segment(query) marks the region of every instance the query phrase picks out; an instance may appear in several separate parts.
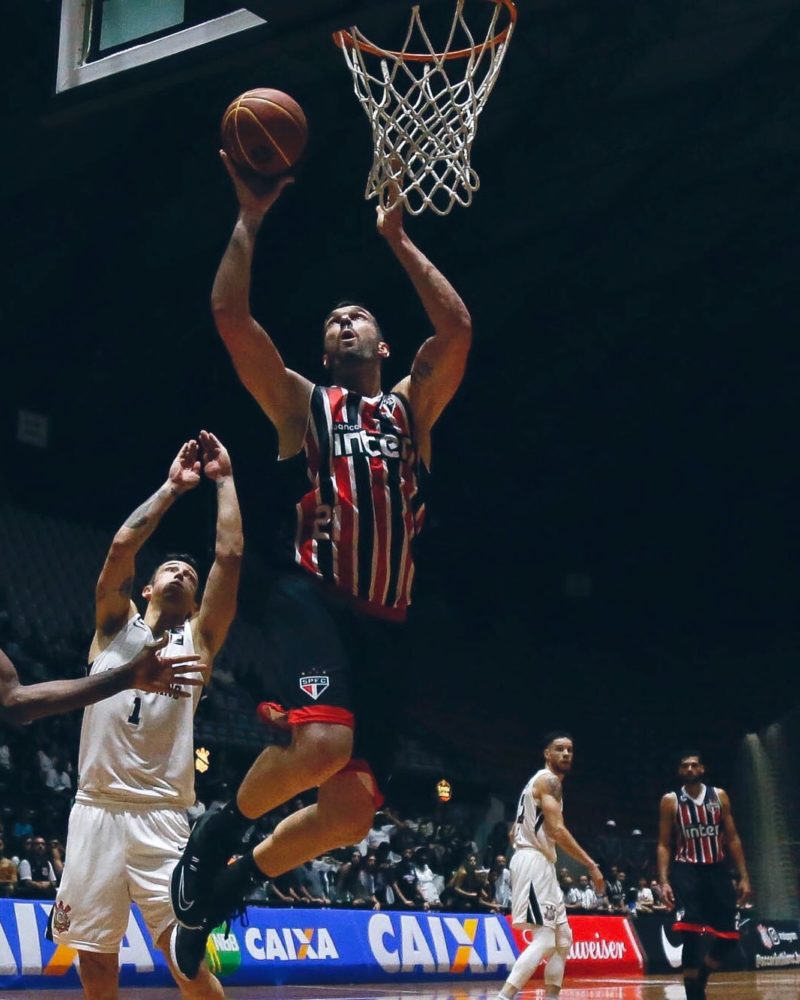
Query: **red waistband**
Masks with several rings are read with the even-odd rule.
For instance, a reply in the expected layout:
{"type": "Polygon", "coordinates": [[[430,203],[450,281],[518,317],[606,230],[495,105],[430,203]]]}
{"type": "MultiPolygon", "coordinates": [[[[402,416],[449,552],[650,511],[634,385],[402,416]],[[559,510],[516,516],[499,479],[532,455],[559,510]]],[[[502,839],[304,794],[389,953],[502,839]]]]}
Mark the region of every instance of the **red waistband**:
{"type": "Polygon", "coordinates": [[[708,934],[721,939],[739,940],[741,936],[739,931],[726,932],[724,931],[719,931],[712,927],[707,925],[701,925],[679,921],[674,924],[672,929],[675,931],[689,932],[701,934],[708,934]]]}

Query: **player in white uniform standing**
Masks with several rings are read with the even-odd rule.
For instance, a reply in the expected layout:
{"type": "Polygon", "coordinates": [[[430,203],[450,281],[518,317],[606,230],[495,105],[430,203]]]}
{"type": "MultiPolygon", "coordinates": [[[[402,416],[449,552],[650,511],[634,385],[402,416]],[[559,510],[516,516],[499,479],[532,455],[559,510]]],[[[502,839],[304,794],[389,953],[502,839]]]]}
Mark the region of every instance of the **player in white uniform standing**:
{"type": "Polygon", "coordinates": [[[512,923],[515,928],[531,930],[532,941],[520,955],[499,995],[500,1000],[511,1000],[524,987],[542,961],[547,961],[545,973],[546,998],[559,997],[566,963],[572,940],[563,897],[556,874],[556,844],[587,867],[598,895],[605,894],[605,882],[599,867],[580,846],[563,823],[562,783],[572,767],[573,745],[571,737],[561,730],[545,736],[544,749],[545,766],[529,780],[522,792],[510,838],[515,850],[510,865],[512,885],[512,923]]]}
{"type": "MultiPolygon", "coordinates": [[[[137,903],[154,941],[166,956],[174,976],[168,944],[174,922],[169,893],[169,878],[190,834],[185,809],[194,802],[193,718],[202,688],[194,686],[189,697],[177,686],[168,694],[126,690],[86,709],[81,732],[78,791],[69,824],[66,867],[51,918],[52,939],[79,950],[81,980],[87,1000],[116,1000],[118,993],[118,952],[128,924],[131,900],[137,903]]],[[[200,653],[208,673],[234,618],[243,544],[241,519],[228,452],[214,435],[202,430],[199,439],[182,445],[163,486],[131,515],[115,535],[96,587],[96,629],[90,652],[91,676],[114,669],[155,637],[169,635],[164,655],[200,653]],[[197,486],[201,479],[201,460],[204,473],[217,487],[216,556],[198,607],[198,573],[187,557],[170,558],[158,567],[142,593],[148,607],[142,618],[131,598],[137,552],[178,497],[197,486]]],[[[196,981],[175,978],[184,996],[193,1000],[223,997],[222,986],[204,966],[196,981]]]]}

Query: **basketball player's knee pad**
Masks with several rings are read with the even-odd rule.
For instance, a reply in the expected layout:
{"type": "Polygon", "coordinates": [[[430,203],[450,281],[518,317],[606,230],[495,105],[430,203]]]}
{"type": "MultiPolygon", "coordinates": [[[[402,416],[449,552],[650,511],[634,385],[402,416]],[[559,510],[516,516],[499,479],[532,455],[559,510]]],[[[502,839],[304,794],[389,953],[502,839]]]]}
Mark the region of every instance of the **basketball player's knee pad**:
{"type": "Polygon", "coordinates": [[[508,982],[518,991],[522,989],[535,972],[540,963],[548,959],[555,953],[556,948],[555,931],[550,927],[538,926],[531,931],[532,940],[518,957],[508,977],[508,982]]]}
{"type": "Polygon", "coordinates": [[[573,943],[573,936],[569,923],[558,924],[555,930],[555,950],[566,958],[573,943]]]}
{"type": "Polygon", "coordinates": [[[683,932],[683,948],[682,963],[684,970],[690,969],[694,970],[699,969],[702,963],[702,943],[700,934],[692,932],[683,932]]]}
{"type": "Polygon", "coordinates": [[[538,946],[542,953],[542,958],[546,959],[556,951],[556,935],[553,928],[544,926],[539,926],[533,932],[533,940],[532,944],[538,946]]]}

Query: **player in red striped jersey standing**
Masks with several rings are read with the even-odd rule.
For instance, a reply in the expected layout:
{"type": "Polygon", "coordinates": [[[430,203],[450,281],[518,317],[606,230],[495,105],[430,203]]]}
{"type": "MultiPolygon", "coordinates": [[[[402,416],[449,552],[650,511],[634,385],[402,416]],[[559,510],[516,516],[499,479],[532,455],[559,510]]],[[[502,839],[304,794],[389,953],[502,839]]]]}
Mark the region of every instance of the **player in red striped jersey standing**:
{"type": "Polygon", "coordinates": [[[659,880],[664,901],[670,908],[677,908],[675,930],[682,932],[684,982],[687,1000],[705,1000],[707,979],[736,949],[740,935],[737,926],[737,898],[732,884],[728,859],[729,854],[739,872],[739,904],[743,905],[750,898],[751,890],[743,849],[732,815],[729,797],[724,790],[703,783],[705,770],[701,755],[693,751],[681,754],[678,771],[683,784],[678,792],[668,792],[661,800],[659,834],[657,853],[659,880]],[[701,942],[704,934],[712,935],[713,941],[706,956],[702,958],[701,942]]]}
{"type": "Polygon", "coordinates": [[[382,388],[382,365],[390,350],[372,313],[359,303],[341,303],[329,312],[323,326],[323,363],[334,385],[322,386],[287,368],[272,339],[250,313],[249,296],[256,233],[289,179],[256,190],[257,179],[246,179],[222,153],[239,201],[239,216],[216,277],[211,301],[216,325],[239,376],[278,432],[279,475],[288,485],[294,510],[294,567],[269,590],[265,621],[272,678],[265,678],[281,701],[263,706],[268,721],[278,721],[292,732],[289,746],[268,746],[246,775],[233,802],[200,818],[174,875],[172,901],[180,926],[174,940],[174,959],[186,976],[193,977],[203,957],[207,934],[244,896],[249,878],[281,874],[332,848],[359,842],[368,831],[388,772],[391,719],[384,715],[391,675],[386,661],[399,642],[396,630],[407,614],[414,572],[413,547],[424,517],[423,486],[431,460],[431,429],[461,383],[471,342],[471,317],[455,289],[405,234],[401,204],[377,210],[377,229],[410,279],[434,330],[417,351],[410,373],[387,392],[382,388]],[[316,803],[287,817],[268,838],[234,864],[226,867],[240,830],[265,813],[315,785],[320,789],[316,803]]]}

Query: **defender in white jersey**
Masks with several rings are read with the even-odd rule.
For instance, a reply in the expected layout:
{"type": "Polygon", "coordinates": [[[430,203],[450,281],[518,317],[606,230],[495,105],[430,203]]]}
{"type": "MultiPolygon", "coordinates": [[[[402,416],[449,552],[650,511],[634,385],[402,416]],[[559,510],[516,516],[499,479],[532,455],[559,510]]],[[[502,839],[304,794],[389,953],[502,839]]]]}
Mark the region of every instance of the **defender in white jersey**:
{"type": "MultiPolygon", "coordinates": [[[[169,896],[169,878],[190,834],[185,809],[194,802],[193,718],[202,686],[189,687],[185,692],[178,684],[167,692],[123,691],[86,709],[81,732],[78,791],[69,824],[66,865],[51,918],[53,940],[78,950],[84,995],[90,1000],[114,1000],[118,995],[118,951],[129,922],[131,900],[137,903],[153,940],[164,953],[183,995],[194,1000],[223,997],[222,987],[205,967],[192,983],[178,976],[169,956],[169,938],[175,923],[169,896]]],[[[90,677],[114,671],[157,637],[167,636],[166,656],[201,654],[207,675],[234,616],[243,543],[240,515],[228,452],[214,435],[202,430],[199,441],[186,442],[171,466],[166,483],[128,518],[112,542],[96,589],[96,630],[90,652],[90,677]],[[199,484],[202,469],[217,488],[216,556],[198,606],[199,577],[190,556],[171,557],[159,566],[141,594],[148,605],[143,617],[131,599],[136,554],[176,498],[199,484]]]]}
{"type": "Polygon", "coordinates": [[[545,736],[544,747],[545,766],[530,779],[521,793],[516,818],[510,837],[514,850],[510,865],[512,888],[512,923],[515,928],[529,930],[533,940],[520,955],[499,995],[499,1000],[511,1000],[533,975],[540,963],[546,960],[545,983],[547,998],[558,998],[563,980],[566,959],[572,942],[563,896],[558,882],[555,864],[557,845],[588,868],[598,895],[605,894],[605,882],[598,866],[580,846],[564,825],[562,785],[573,764],[573,740],[566,732],[558,731],[545,736]]]}

